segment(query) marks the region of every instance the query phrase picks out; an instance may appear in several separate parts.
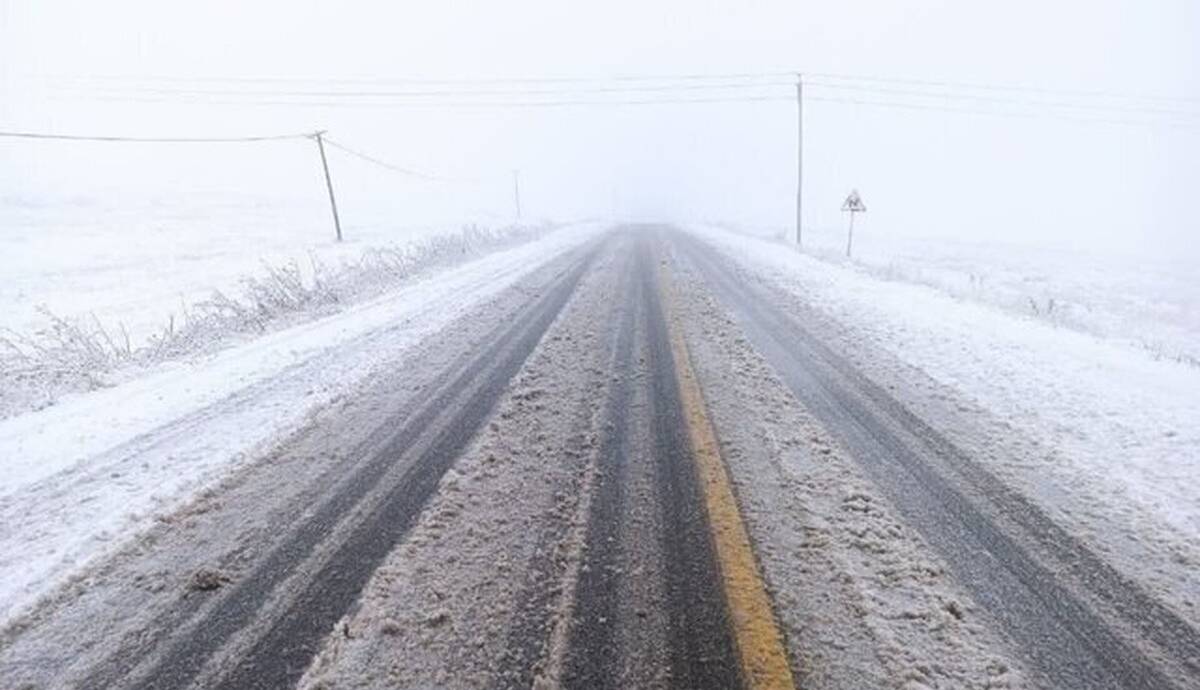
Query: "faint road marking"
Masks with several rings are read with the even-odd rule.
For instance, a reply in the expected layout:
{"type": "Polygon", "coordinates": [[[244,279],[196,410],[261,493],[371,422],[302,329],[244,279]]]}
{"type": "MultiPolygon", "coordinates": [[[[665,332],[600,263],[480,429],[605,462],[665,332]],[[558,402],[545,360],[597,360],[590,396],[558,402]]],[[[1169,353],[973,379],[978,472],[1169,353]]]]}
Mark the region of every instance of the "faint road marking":
{"type": "Polygon", "coordinates": [[[708,417],[702,392],[692,369],[687,348],[671,307],[669,276],[665,270],[659,270],[659,286],[668,315],[667,321],[690,443],[705,506],[743,677],[748,690],[791,689],[795,687],[782,632],[778,625],[747,531],[742,519],[714,430],[708,417]]]}

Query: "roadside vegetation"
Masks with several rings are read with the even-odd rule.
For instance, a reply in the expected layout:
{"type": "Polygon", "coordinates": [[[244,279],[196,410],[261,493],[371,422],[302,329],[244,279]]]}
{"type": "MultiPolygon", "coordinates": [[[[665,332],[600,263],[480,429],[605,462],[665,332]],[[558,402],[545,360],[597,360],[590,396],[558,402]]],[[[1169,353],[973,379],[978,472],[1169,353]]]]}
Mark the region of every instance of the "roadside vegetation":
{"type": "Polygon", "coordinates": [[[98,389],[132,376],[140,368],[224,348],[233,343],[328,314],[400,286],[424,273],[541,237],[555,228],[550,225],[512,225],[494,229],[470,225],[452,233],[436,235],[408,244],[368,248],[355,260],[331,264],[310,254],[307,262],[264,263],[258,273],[241,277],[235,290],[213,290],[208,297],[190,304],[183,302],[158,330],[142,341],[132,340],[123,322],[104,323],[93,314],[67,316],[39,307],[45,325],[30,332],[0,329],[0,419],[52,405],[63,394],[98,389]]]}

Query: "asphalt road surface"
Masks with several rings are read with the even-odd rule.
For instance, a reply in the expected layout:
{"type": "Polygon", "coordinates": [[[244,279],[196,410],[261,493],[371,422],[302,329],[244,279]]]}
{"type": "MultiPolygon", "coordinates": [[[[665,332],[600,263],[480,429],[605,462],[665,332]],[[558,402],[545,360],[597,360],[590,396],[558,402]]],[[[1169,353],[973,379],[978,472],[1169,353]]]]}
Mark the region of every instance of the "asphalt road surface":
{"type": "Polygon", "coordinates": [[[356,398],[341,402],[52,596],[0,634],[0,686],[16,688],[634,688],[906,687],[1200,688],[1200,632],[964,450],[839,354],[804,305],[746,274],[699,240],[667,227],[624,227],[544,266],[523,282],[431,338],[399,369],[382,373],[356,398]]]}

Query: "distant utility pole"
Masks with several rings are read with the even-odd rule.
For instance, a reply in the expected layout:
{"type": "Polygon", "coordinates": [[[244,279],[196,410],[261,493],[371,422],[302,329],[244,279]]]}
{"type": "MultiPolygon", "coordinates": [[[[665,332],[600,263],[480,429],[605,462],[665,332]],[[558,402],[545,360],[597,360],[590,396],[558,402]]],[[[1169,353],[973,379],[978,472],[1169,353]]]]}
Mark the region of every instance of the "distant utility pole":
{"type": "Polygon", "coordinates": [[[519,180],[520,170],[512,170],[513,183],[514,199],[516,215],[517,220],[520,221],[522,216],[520,194],[520,182],[519,180]]]}
{"type": "Polygon", "coordinates": [[[802,246],[802,189],[803,167],[803,87],[802,74],[797,73],[796,77],[798,137],[797,156],[797,181],[795,226],[796,242],[798,246],[802,246]]]}
{"type": "Polygon", "coordinates": [[[320,154],[323,169],[331,206],[335,227],[337,241],[341,242],[343,238],[332,184],[327,162],[325,151],[323,144],[322,135],[326,132],[322,130],[314,133],[313,137],[317,143],[320,154]]]}

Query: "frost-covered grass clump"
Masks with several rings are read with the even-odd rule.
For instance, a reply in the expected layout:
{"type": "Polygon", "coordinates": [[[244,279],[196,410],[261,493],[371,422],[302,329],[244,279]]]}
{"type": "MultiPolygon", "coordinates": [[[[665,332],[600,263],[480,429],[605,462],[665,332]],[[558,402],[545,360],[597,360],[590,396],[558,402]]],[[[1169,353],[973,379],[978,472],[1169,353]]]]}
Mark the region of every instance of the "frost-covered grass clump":
{"type": "Polygon", "coordinates": [[[0,419],[52,404],[63,393],[91,390],[113,384],[138,368],[212,350],[232,342],[335,311],[345,304],[375,296],[433,268],[450,265],[496,250],[540,237],[552,227],[515,225],[491,230],[472,225],[451,233],[434,235],[403,245],[367,248],[355,259],[331,264],[310,253],[306,261],[290,260],[280,264],[263,263],[258,274],[242,276],[235,289],[214,289],[209,296],[191,303],[181,302],[176,312],[169,314],[156,332],[135,340],[122,322],[105,323],[93,314],[65,316],[42,306],[37,309],[44,324],[30,332],[0,329],[0,419]]]}

